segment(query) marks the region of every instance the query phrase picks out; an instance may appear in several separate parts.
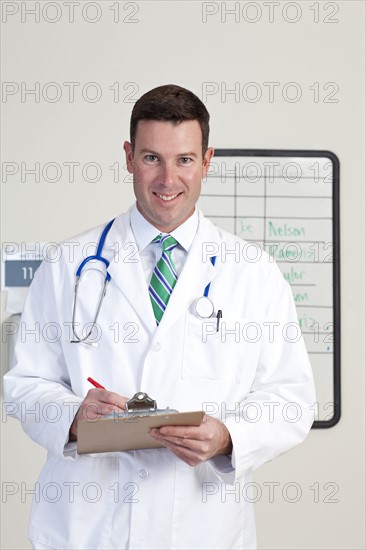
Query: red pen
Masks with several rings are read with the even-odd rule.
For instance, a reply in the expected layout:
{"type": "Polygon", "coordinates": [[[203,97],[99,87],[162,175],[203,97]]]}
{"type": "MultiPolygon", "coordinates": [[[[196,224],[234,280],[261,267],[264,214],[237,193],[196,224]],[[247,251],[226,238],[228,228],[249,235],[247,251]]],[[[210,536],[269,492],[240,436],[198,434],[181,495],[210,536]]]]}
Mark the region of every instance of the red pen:
{"type": "Polygon", "coordinates": [[[92,378],[90,377],[88,377],[87,380],[93,385],[97,388],[102,389],[104,389],[105,391],[106,388],[92,378]]]}

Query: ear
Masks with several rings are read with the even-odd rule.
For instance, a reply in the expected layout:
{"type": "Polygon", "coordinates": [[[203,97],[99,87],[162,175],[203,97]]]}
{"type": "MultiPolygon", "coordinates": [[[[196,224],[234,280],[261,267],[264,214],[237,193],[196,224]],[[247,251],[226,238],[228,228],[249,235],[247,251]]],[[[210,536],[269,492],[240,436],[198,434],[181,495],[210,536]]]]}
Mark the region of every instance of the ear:
{"type": "Polygon", "coordinates": [[[131,144],[127,141],[125,141],[123,147],[125,152],[126,158],[126,163],[127,169],[129,173],[133,173],[134,171],[133,153],[131,144]]]}
{"type": "Polygon", "coordinates": [[[202,179],[206,177],[210,164],[212,158],[214,154],[214,148],[210,147],[209,147],[206,152],[203,158],[203,166],[202,179]]]}

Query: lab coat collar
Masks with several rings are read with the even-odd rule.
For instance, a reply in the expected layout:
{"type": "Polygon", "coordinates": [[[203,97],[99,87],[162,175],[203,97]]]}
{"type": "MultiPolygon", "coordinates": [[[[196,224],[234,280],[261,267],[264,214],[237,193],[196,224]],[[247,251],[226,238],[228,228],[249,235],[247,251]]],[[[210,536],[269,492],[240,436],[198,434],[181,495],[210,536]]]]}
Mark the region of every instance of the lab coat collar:
{"type": "Polygon", "coordinates": [[[122,214],[116,217],[108,236],[106,248],[108,250],[110,263],[108,270],[111,276],[111,284],[115,283],[131,305],[139,317],[141,322],[150,333],[156,329],[156,323],[139,255],[138,245],[137,244],[131,228],[130,217],[131,207],[126,214],[122,214]]]}

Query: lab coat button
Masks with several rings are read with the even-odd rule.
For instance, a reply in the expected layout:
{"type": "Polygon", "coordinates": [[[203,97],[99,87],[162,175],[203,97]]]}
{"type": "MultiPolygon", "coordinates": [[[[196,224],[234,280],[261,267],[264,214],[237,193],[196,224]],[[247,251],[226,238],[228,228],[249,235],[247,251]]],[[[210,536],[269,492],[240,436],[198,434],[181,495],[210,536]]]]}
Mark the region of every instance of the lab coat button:
{"type": "Polygon", "coordinates": [[[158,343],[155,343],[153,347],[153,351],[157,352],[160,351],[161,347],[162,346],[158,343]]]}
{"type": "Polygon", "coordinates": [[[150,476],[150,473],[148,469],[143,469],[145,468],[141,469],[140,469],[138,473],[139,473],[140,478],[143,478],[144,479],[150,476]]]}

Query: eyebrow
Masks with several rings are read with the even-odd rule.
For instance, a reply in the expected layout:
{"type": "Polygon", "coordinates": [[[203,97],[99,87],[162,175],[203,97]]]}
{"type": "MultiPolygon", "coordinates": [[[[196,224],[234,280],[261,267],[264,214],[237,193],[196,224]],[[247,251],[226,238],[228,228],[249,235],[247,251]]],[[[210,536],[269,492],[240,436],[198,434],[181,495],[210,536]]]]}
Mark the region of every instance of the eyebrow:
{"type": "MultiPolygon", "coordinates": [[[[193,152],[180,153],[177,155],[175,156],[180,157],[193,157],[198,158],[197,154],[192,151],[193,152]]],[[[145,148],[140,151],[141,154],[146,153],[151,154],[157,156],[162,156],[157,152],[156,152],[152,149],[147,149],[145,148]]]]}

